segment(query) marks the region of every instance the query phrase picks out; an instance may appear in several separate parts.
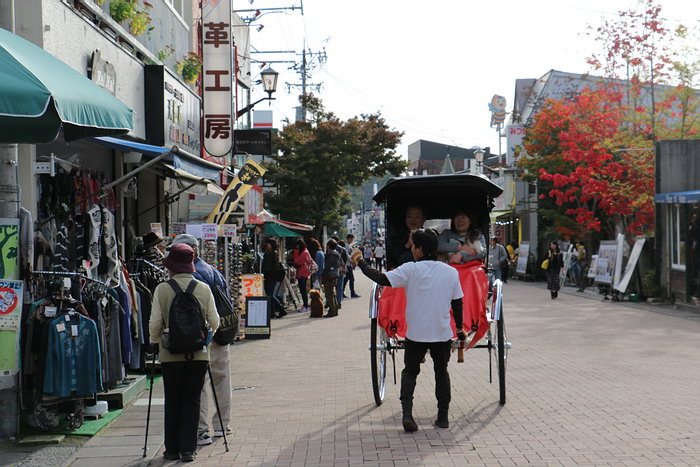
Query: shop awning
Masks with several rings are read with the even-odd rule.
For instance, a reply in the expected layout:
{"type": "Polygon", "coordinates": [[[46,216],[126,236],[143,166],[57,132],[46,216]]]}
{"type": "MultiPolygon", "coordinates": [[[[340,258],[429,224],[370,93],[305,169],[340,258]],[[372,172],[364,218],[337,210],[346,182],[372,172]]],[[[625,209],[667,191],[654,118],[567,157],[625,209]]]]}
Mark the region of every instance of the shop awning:
{"type": "Polygon", "coordinates": [[[49,53],[26,40],[0,27],[0,143],[48,143],[56,139],[62,128],[67,141],[85,137],[124,134],[128,133],[133,127],[133,111],[113,95],[49,53]]]}
{"type": "MultiPolygon", "coordinates": [[[[172,154],[165,157],[165,160],[171,163],[174,168],[183,170],[195,176],[218,181],[219,173],[226,167],[203,159],[178,148],[178,154],[172,154]]],[[[97,144],[124,152],[137,152],[152,157],[156,157],[171,148],[153,145],[111,137],[98,137],[91,140],[97,144]]]]}
{"type": "Polygon", "coordinates": [[[700,190],[691,190],[693,191],[676,192],[657,194],[655,194],[654,199],[655,203],[672,204],[689,204],[700,203],[700,190]]]}
{"type": "Polygon", "coordinates": [[[250,223],[258,225],[266,223],[275,223],[289,229],[303,231],[313,231],[313,226],[308,225],[304,224],[281,220],[276,218],[270,213],[264,209],[255,216],[249,216],[253,219],[250,223]]]}
{"type": "Polygon", "coordinates": [[[167,166],[165,166],[168,177],[174,180],[179,189],[185,189],[184,192],[200,195],[212,195],[221,196],[224,194],[224,190],[210,180],[200,177],[195,176],[183,170],[167,166]]]}
{"type": "Polygon", "coordinates": [[[491,211],[490,216],[491,223],[492,222],[496,222],[496,220],[500,217],[501,217],[513,214],[513,210],[497,210],[499,211],[494,210],[496,211],[491,211]]]}
{"type": "Polygon", "coordinates": [[[294,232],[276,223],[272,222],[266,222],[264,229],[264,233],[266,236],[281,237],[301,237],[301,235],[294,232]]]}

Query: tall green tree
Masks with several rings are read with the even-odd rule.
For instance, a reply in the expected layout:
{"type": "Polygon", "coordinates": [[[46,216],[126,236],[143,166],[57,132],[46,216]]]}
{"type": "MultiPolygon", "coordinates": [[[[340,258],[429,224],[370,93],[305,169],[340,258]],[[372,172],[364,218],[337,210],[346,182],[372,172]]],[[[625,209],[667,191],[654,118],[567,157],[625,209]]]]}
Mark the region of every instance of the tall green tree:
{"type": "Polygon", "coordinates": [[[266,194],[268,208],[288,220],[314,225],[314,235],[319,238],[324,226],[335,229],[340,226],[341,215],[350,212],[347,186],[358,186],[371,177],[376,176],[380,177],[388,173],[399,175],[405,171],[407,164],[395,151],[404,133],[391,129],[379,113],[357,116],[344,121],[325,109],[320,99],[309,93],[300,97],[301,105],[305,107],[311,116],[310,120],[288,123],[273,141],[279,154],[273,156],[274,163],[268,165],[269,172],[265,177],[278,188],[277,194],[266,194]]]}

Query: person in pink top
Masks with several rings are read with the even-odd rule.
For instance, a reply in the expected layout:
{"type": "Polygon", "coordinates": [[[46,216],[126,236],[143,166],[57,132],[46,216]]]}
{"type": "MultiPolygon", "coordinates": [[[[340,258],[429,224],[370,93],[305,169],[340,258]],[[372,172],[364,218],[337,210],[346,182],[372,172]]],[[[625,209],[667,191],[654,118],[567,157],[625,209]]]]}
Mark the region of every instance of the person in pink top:
{"type": "Polygon", "coordinates": [[[307,283],[308,279],[311,274],[311,264],[313,261],[304,241],[303,239],[298,239],[296,243],[296,248],[297,250],[294,261],[294,265],[296,269],[296,276],[302,298],[303,304],[302,308],[297,311],[304,312],[308,311],[308,304],[307,283]]]}

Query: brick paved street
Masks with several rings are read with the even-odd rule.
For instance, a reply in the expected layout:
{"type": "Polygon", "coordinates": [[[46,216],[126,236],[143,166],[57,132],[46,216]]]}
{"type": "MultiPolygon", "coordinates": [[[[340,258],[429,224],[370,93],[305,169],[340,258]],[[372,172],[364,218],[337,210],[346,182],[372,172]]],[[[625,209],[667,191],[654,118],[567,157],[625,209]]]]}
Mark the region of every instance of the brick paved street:
{"type": "MultiPolygon", "coordinates": [[[[273,339],[241,342],[232,349],[233,385],[238,388],[233,393],[235,410],[228,454],[221,439],[201,449],[194,465],[239,466],[334,466],[357,465],[403,466],[502,465],[570,465],[613,466],[700,465],[700,315],[668,309],[604,302],[591,291],[584,297],[568,290],[552,301],[543,285],[510,281],[505,288],[505,316],[509,340],[514,344],[508,358],[508,403],[502,407],[498,404],[498,385],[488,383],[488,353],[484,348],[467,351],[464,365],[450,360],[453,394],[449,430],[437,429],[432,425],[436,412],[431,364],[425,365],[417,386],[414,415],[421,429],[412,435],[401,431],[399,387],[389,380],[386,403],[377,408],[373,402],[369,366],[368,279],[358,278],[359,299],[344,301],[339,318],[313,320],[298,312],[273,323],[273,339]]],[[[73,459],[73,465],[103,465],[135,465],[140,460],[146,407],[131,407],[109,429],[86,444],[73,459]]],[[[172,465],[162,460],[161,433],[162,406],[156,406],[152,427],[151,465],[172,465]]],[[[157,386],[154,397],[162,394],[157,386]]]]}

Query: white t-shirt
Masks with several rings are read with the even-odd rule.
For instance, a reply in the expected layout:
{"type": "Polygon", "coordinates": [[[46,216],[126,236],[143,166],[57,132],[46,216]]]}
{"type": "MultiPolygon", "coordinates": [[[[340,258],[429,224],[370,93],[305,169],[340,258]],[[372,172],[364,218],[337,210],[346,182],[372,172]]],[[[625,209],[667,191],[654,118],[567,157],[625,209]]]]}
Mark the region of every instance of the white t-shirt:
{"type": "Polygon", "coordinates": [[[406,313],[407,332],[405,337],[415,342],[443,342],[451,339],[453,335],[450,310],[452,300],[462,298],[463,294],[457,270],[447,264],[437,261],[426,260],[406,263],[393,270],[386,272],[386,276],[393,287],[405,287],[407,300],[406,313]]]}
{"type": "Polygon", "coordinates": [[[378,247],[375,247],[374,254],[375,258],[383,258],[384,256],[384,247],[380,246],[376,246],[378,247]]]}

